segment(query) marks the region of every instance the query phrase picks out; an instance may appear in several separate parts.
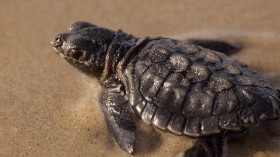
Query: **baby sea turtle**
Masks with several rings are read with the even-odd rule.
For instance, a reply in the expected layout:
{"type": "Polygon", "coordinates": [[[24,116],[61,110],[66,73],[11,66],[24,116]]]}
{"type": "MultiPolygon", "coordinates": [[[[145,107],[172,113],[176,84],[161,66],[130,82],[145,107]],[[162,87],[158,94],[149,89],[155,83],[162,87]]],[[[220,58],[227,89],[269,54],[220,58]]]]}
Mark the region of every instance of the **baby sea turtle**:
{"type": "Polygon", "coordinates": [[[68,32],[59,34],[52,43],[54,50],[68,62],[89,76],[96,78],[103,88],[100,98],[100,102],[109,130],[121,148],[128,153],[133,153],[135,140],[135,116],[140,117],[145,123],[150,124],[162,130],[166,130],[177,135],[185,135],[195,137],[199,137],[193,147],[185,151],[185,156],[207,156],[211,157],[218,156],[226,156],[227,137],[233,133],[239,133],[264,120],[275,119],[279,116],[279,92],[257,72],[246,65],[219,52],[191,43],[160,37],[148,37],[141,39],[120,30],[114,31],[86,22],[77,22],[71,25],[68,32]]]}

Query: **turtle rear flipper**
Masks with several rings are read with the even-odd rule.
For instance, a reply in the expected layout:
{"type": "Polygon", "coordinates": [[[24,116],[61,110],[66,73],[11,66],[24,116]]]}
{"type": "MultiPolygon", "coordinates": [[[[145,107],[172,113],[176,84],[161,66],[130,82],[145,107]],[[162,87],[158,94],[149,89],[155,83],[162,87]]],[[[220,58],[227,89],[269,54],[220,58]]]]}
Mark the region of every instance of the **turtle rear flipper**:
{"type": "Polygon", "coordinates": [[[194,146],[187,150],[185,153],[184,157],[222,157],[226,156],[228,142],[227,141],[227,137],[223,135],[216,135],[212,136],[209,136],[200,138],[195,142],[194,146]]]}
{"type": "Polygon", "coordinates": [[[135,134],[136,127],[134,119],[133,112],[130,107],[129,103],[125,97],[123,89],[121,89],[121,85],[119,84],[110,84],[109,87],[105,88],[102,93],[101,100],[100,98],[101,107],[105,116],[105,117],[109,131],[113,136],[118,144],[119,144],[120,148],[127,152],[131,154],[134,152],[135,134]]]}
{"type": "Polygon", "coordinates": [[[242,46],[237,44],[229,43],[225,41],[218,40],[204,39],[190,39],[186,41],[188,42],[187,43],[195,44],[203,47],[206,48],[223,53],[228,56],[234,54],[238,52],[242,49],[242,46]]]}

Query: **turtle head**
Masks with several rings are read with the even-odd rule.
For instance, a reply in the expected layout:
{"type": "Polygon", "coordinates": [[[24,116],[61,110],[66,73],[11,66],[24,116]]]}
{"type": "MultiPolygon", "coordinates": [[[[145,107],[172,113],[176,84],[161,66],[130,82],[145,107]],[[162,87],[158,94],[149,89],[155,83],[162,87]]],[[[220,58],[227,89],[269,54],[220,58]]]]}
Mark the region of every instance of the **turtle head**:
{"type": "Polygon", "coordinates": [[[74,66],[78,69],[90,76],[97,78],[101,77],[105,64],[105,57],[109,46],[115,36],[115,32],[105,28],[99,27],[90,23],[86,22],[74,22],[69,28],[69,32],[59,34],[51,43],[56,53],[58,54],[68,62],[74,66]]]}

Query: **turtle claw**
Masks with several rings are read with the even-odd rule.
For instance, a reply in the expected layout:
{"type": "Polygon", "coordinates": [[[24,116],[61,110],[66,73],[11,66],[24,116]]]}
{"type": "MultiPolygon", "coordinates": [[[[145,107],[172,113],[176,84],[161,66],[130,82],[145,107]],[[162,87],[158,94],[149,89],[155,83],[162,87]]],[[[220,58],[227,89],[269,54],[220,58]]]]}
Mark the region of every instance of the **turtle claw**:
{"type": "Polygon", "coordinates": [[[126,144],[124,149],[126,149],[124,150],[130,154],[133,154],[134,152],[134,145],[128,144],[126,144]]]}
{"type": "Polygon", "coordinates": [[[116,138],[115,138],[121,149],[125,151],[130,154],[133,154],[134,152],[135,135],[135,132],[127,131],[123,131],[122,129],[123,133],[118,133],[118,137],[116,138]]]}

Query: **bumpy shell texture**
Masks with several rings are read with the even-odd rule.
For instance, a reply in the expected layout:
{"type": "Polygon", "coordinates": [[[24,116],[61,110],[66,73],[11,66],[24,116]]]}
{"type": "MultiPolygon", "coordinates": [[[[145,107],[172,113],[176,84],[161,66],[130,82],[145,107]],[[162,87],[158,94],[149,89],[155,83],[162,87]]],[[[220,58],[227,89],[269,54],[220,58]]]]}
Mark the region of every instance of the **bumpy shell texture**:
{"type": "Polygon", "coordinates": [[[280,103],[276,90],[267,82],[263,78],[260,74],[246,65],[224,55],[224,54],[197,46],[193,44],[186,44],[179,41],[168,39],[156,39],[149,42],[137,55],[133,57],[125,68],[124,73],[126,77],[127,94],[135,112],[141,117],[144,122],[151,124],[162,130],[168,130],[173,133],[180,135],[182,134],[196,137],[214,134],[217,134],[224,130],[229,130],[238,131],[249,127],[257,123],[261,120],[274,119],[278,117],[279,113],[278,107],[280,103]]]}

